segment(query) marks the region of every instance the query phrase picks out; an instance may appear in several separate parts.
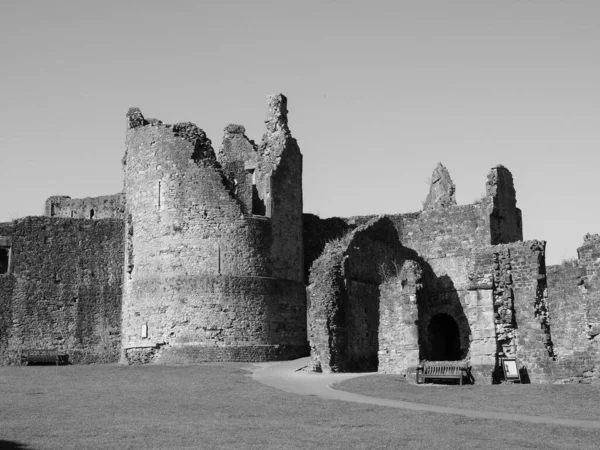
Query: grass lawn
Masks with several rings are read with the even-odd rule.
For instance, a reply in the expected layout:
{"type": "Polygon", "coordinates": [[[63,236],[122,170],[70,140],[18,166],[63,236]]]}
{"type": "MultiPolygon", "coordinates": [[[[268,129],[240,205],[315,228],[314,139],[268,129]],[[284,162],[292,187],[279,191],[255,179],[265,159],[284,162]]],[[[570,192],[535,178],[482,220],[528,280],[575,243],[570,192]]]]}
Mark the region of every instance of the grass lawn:
{"type": "Polygon", "coordinates": [[[435,384],[430,383],[419,385],[407,383],[402,375],[369,375],[362,377],[351,379],[335,385],[335,389],[371,396],[412,402],[477,410],[512,412],[520,414],[578,419],[600,420],[600,386],[595,385],[575,384],[564,385],[536,384],[465,385],[435,384]]]}
{"type": "MultiPolygon", "coordinates": [[[[140,449],[336,449],[531,449],[598,449],[600,431],[575,428],[465,418],[458,416],[424,413],[289,394],[254,382],[244,364],[208,364],[204,365],[167,366],[154,365],[125,367],[113,365],[77,366],[0,367],[0,449],[93,449],[97,448],[140,449]]],[[[370,376],[360,381],[378,379],[370,376]]],[[[463,388],[464,393],[476,390],[463,388]]],[[[451,391],[432,388],[437,392],[451,391]]]]}

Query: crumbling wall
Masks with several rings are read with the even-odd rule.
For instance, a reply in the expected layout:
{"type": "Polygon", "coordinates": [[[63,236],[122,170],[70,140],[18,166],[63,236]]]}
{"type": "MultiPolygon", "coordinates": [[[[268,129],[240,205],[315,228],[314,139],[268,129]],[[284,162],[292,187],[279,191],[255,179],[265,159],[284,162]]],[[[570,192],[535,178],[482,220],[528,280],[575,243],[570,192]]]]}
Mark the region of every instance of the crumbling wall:
{"type": "MultiPolygon", "coordinates": [[[[415,322],[412,327],[381,330],[382,333],[391,333],[380,356],[387,361],[384,370],[399,373],[408,369],[415,354],[411,340],[406,348],[399,338],[404,332],[414,337],[415,330],[418,337],[419,359],[438,359],[440,352],[433,340],[438,338],[431,335],[431,324],[443,319],[456,324],[459,339],[451,358],[458,359],[469,358],[482,382],[491,382],[496,365],[497,348],[494,300],[503,293],[494,292],[494,267],[499,261],[499,255],[487,250],[492,244],[516,240],[522,237],[519,211],[516,207],[515,192],[510,172],[499,165],[492,169],[486,185],[486,195],[471,205],[456,206],[455,187],[446,168],[439,163],[432,174],[430,190],[421,212],[386,216],[393,224],[404,247],[414,250],[412,259],[420,261],[419,292],[410,293],[410,289],[416,289],[405,283],[385,285],[388,316],[380,319],[391,326],[391,317],[415,322]],[[407,296],[415,296],[416,306],[394,306],[394,302],[405,301],[407,296]],[[395,292],[402,287],[409,290],[395,292]]],[[[346,218],[348,228],[360,227],[372,220],[373,216],[346,218]]]]}
{"type": "Polygon", "coordinates": [[[600,258],[600,235],[585,235],[583,246],[578,249],[578,261],[567,261],[562,264],[548,267],[548,299],[553,342],[556,359],[552,369],[555,379],[565,382],[599,383],[600,377],[600,285],[598,281],[600,258]]]}
{"type": "Polygon", "coordinates": [[[455,186],[446,167],[439,162],[434,170],[430,182],[430,190],[426,199],[423,205],[423,210],[442,209],[451,206],[456,206],[455,191],[455,186]]]}
{"type": "Polygon", "coordinates": [[[553,355],[552,342],[549,324],[545,272],[545,241],[528,241],[492,246],[476,250],[471,261],[470,290],[480,296],[484,293],[488,303],[482,319],[492,326],[486,327],[479,325],[474,327],[474,339],[480,333],[478,330],[485,328],[481,350],[477,351],[473,347],[471,360],[474,366],[479,362],[481,366],[480,372],[488,379],[498,381],[502,378],[500,363],[501,358],[510,357],[517,357],[526,370],[532,381],[543,382],[548,380],[550,375],[550,365],[553,355]]]}
{"type": "Polygon", "coordinates": [[[303,221],[304,262],[305,281],[308,285],[310,268],[315,260],[321,255],[327,243],[340,238],[348,232],[352,227],[343,219],[335,217],[323,219],[313,214],[303,214],[303,221]]]}
{"type": "Polygon", "coordinates": [[[123,269],[123,222],[119,220],[78,220],[44,217],[29,217],[0,225],[0,245],[11,249],[10,271],[0,276],[0,362],[4,364],[16,362],[19,350],[29,348],[56,348],[68,356],[71,363],[116,362],[120,352],[121,289],[123,269]]]}
{"type": "Polygon", "coordinates": [[[399,269],[384,277],[380,286],[380,326],[379,331],[378,372],[406,374],[414,370],[420,361],[419,330],[419,300],[423,301],[423,269],[417,261],[406,261],[399,269]]]}
{"type": "Polygon", "coordinates": [[[224,171],[228,178],[233,181],[234,189],[234,194],[241,204],[243,212],[247,214],[266,215],[266,211],[264,193],[259,191],[256,183],[256,171],[260,157],[256,144],[245,135],[245,128],[241,125],[230,124],[225,128],[223,140],[216,158],[222,165],[224,171]]]}
{"type": "Polygon", "coordinates": [[[303,211],[302,176],[302,155],[296,141],[292,136],[288,124],[287,98],[282,95],[273,95],[268,97],[265,124],[267,128],[258,150],[264,158],[259,167],[259,177],[264,186],[259,186],[259,190],[265,190],[267,212],[271,219],[272,231],[274,237],[270,255],[273,262],[273,276],[280,278],[304,282],[303,247],[303,234],[302,219],[303,211]]]}
{"type": "MultiPolygon", "coordinates": [[[[551,366],[554,355],[552,332],[550,325],[545,260],[545,242],[533,240],[495,246],[501,257],[501,268],[495,272],[496,291],[495,302],[497,309],[495,315],[498,329],[512,321],[512,327],[516,332],[516,356],[531,380],[537,382],[548,382],[551,378],[551,366]],[[510,314],[510,302],[515,311],[510,314]],[[498,279],[504,279],[504,284],[500,283],[498,279]],[[512,289],[512,300],[509,296],[512,289]]],[[[501,340],[506,356],[510,356],[507,343],[501,340]]],[[[505,326],[507,339],[512,332],[510,328],[505,326]]],[[[511,343],[514,349],[514,337],[511,343]]]]}
{"type": "Polygon", "coordinates": [[[171,125],[145,119],[139,110],[131,109],[128,114],[127,149],[125,163],[128,222],[127,264],[128,275],[125,281],[123,315],[124,362],[147,361],[180,362],[218,360],[259,360],[284,358],[306,354],[306,309],[302,267],[302,235],[301,158],[298,147],[288,131],[284,96],[274,96],[269,99],[270,112],[277,105],[276,112],[269,114],[268,130],[258,151],[245,136],[242,126],[227,126],[218,161],[206,133],[191,123],[171,125]],[[255,188],[265,205],[265,215],[251,210],[248,186],[253,180],[241,182],[247,168],[254,170],[255,188]],[[293,175],[289,173],[287,191],[273,180],[282,166],[298,164],[293,175]],[[279,195],[290,200],[282,208],[279,204],[279,195]]]}
{"type": "Polygon", "coordinates": [[[125,210],[125,198],[124,193],[119,193],[110,196],[90,197],[79,199],[73,199],[67,196],[53,196],[46,199],[44,215],[50,217],[75,218],[78,219],[92,219],[96,220],[103,219],[123,219],[125,210]]]}
{"type": "Polygon", "coordinates": [[[510,243],[523,240],[522,223],[521,210],[516,207],[516,192],[514,186],[512,175],[508,169],[501,165],[497,165],[490,171],[486,185],[486,197],[492,201],[493,207],[490,216],[491,245],[510,243]]]}
{"type": "Polygon", "coordinates": [[[411,252],[401,248],[393,224],[386,218],[377,218],[350,232],[340,239],[327,243],[324,252],[313,264],[310,275],[308,319],[310,344],[313,370],[329,372],[340,372],[352,370],[376,370],[377,363],[379,316],[379,288],[385,268],[392,265],[400,266],[407,257],[413,256],[411,252]]]}
{"type": "MultiPolygon", "coordinates": [[[[402,244],[417,251],[420,256],[426,259],[447,257],[470,254],[472,250],[497,244],[514,242],[522,240],[522,231],[521,212],[516,206],[516,196],[512,176],[508,170],[502,166],[497,166],[490,171],[486,185],[486,194],[471,205],[456,205],[455,196],[455,187],[446,168],[439,163],[432,175],[430,190],[422,211],[388,216],[395,226],[402,244]]],[[[346,219],[350,226],[361,225],[375,216],[361,216],[346,219]]]]}

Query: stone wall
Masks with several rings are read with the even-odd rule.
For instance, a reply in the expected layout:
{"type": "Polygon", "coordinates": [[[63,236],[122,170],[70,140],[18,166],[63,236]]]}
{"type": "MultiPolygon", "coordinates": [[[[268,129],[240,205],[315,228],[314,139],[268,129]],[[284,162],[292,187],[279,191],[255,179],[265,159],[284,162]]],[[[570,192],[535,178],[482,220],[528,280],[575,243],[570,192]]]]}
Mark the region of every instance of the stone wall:
{"type": "Polygon", "coordinates": [[[57,348],[69,357],[69,361],[74,363],[117,362],[120,351],[120,325],[121,289],[123,269],[123,220],[78,220],[44,217],[28,217],[0,225],[0,247],[10,249],[10,267],[8,273],[0,274],[0,364],[15,363],[19,350],[27,348],[57,348]]]}
{"type": "Polygon", "coordinates": [[[506,357],[517,357],[520,365],[525,367],[523,374],[527,374],[532,381],[545,382],[551,378],[550,371],[553,352],[548,313],[545,266],[545,241],[526,241],[487,247],[476,251],[471,261],[470,290],[477,290],[478,296],[484,291],[489,299],[489,306],[486,314],[491,314],[491,326],[486,333],[486,340],[483,344],[486,351],[472,357],[474,367],[481,356],[482,374],[496,381],[501,380],[500,359],[506,357]]]}
{"type": "Polygon", "coordinates": [[[50,217],[74,218],[79,219],[123,219],[125,210],[125,197],[123,193],[118,193],[114,195],[95,197],[90,197],[79,199],[74,199],[67,196],[53,196],[46,199],[44,215],[50,217]]]}
{"type": "MultiPolygon", "coordinates": [[[[396,267],[389,281],[381,286],[380,334],[379,341],[379,370],[404,374],[415,366],[418,359],[440,359],[440,350],[434,341],[442,339],[434,332],[439,320],[457,328],[456,348],[446,354],[454,360],[469,358],[482,382],[491,382],[497,363],[497,346],[494,302],[502,293],[494,291],[494,268],[499,262],[499,250],[491,250],[493,244],[513,242],[522,238],[521,214],[516,205],[516,197],[512,176],[508,170],[501,166],[494,167],[488,176],[485,196],[473,204],[456,206],[455,187],[446,168],[439,163],[432,176],[430,191],[421,212],[385,216],[396,230],[399,242],[410,255],[411,264],[396,267]]],[[[320,219],[313,217],[305,217],[306,260],[312,260],[325,242],[348,230],[352,233],[374,220],[374,215],[343,219],[320,219]]],[[[352,305],[344,296],[353,288],[353,284],[333,269],[324,283],[337,295],[341,295],[336,304],[352,305]],[[343,280],[342,287],[335,287],[343,280]]],[[[339,255],[344,253],[342,248],[332,253],[328,268],[340,267],[339,255]]],[[[311,273],[322,270],[323,261],[316,260],[311,273]]],[[[310,298],[318,295],[311,279],[310,298]]],[[[338,314],[347,322],[344,311],[338,314]]],[[[344,337],[343,347],[350,338],[344,337]]],[[[336,325],[335,332],[343,329],[336,325]]],[[[331,370],[344,370],[338,367],[331,370]]]]}
{"type": "Polygon", "coordinates": [[[422,357],[419,342],[419,301],[424,297],[423,272],[422,265],[415,261],[406,261],[397,273],[392,273],[384,279],[380,287],[380,318],[378,360],[378,371],[385,373],[413,374],[422,357]]]}
{"type": "Polygon", "coordinates": [[[202,130],[190,123],[168,125],[156,120],[146,120],[138,109],[131,109],[128,114],[127,147],[125,162],[125,191],[127,199],[127,275],[124,287],[123,318],[123,362],[145,361],[180,362],[215,360],[259,360],[284,358],[306,354],[306,307],[302,252],[302,168],[300,151],[288,128],[285,96],[271,96],[268,101],[267,132],[258,148],[245,136],[243,127],[229,124],[217,159],[210,141],[202,130]]]}
{"type": "Polygon", "coordinates": [[[379,286],[386,271],[391,267],[400,267],[404,261],[415,254],[400,246],[397,235],[392,223],[386,218],[376,218],[350,232],[341,238],[327,243],[321,256],[313,263],[308,291],[309,301],[308,315],[309,333],[313,370],[328,372],[337,372],[363,370],[376,370],[377,364],[379,317],[379,286]]]}
{"type": "Polygon", "coordinates": [[[493,168],[488,175],[488,179],[486,185],[486,198],[490,200],[493,206],[490,216],[490,232],[492,245],[509,243],[523,240],[522,224],[521,210],[516,207],[516,192],[514,186],[512,174],[503,165],[498,165],[493,168]]]}
{"type": "Polygon", "coordinates": [[[304,263],[305,283],[309,284],[309,277],[310,269],[313,263],[322,253],[327,243],[339,239],[356,226],[351,226],[343,219],[335,217],[323,219],[313,214],[303,214],[303,230],[304,252],[304,263]]]}
{"type": "Polygon", "coordinates": [[[552,370],[555,379],[566,382],[600,383],[600,285],[598,281],[600,258],[600,237],[587,235],[584,239],[584,245],[577,250],[579,259],[548,267],[548,297],[550,321],[556,361],[553,365],[552,370]]]}
{"type": "MultiPolygon", "coordinates": [[[[490,171],[486,185],[486,196],[469,205],[456,205],[454,200],[454,186],[446,170],[441,170],[438,165],[433,173],[431,190],[425,203],[423,211],[412,213],[387,215],[395,226],[402,244],[417,251],[424,259],[449,257],[470,254],[472,250],[497,244],[514,242],[522,240],[522,229],[521,212],[516,206],[516,196],[512,176],[508,170],[502,166],[497,166],[490,171]],[[441,173],[447,178],[445,184],[452,194],[444,195],[436,190],[442,183],[439,179],[441,173]]],[[[375,216],[360,216],[345,219],[350,226],[361,225],[375,216]]]]}

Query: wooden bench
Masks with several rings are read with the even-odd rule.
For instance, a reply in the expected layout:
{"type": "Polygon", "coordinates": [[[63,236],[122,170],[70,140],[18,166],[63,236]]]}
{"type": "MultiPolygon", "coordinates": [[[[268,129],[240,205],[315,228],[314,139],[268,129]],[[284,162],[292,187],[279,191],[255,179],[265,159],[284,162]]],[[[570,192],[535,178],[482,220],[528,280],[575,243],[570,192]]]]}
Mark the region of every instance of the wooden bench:
{"type": "Polygon", "coordinates": [[[420,379],[422,383],[427,379],[458,379],[461,386],[463,383],[463,376],[470,380],[470,367],[465,365],[451,364],[433,364],[426,362],[416,370],[421,370],[420,379]]]}
{"type": "Polygon", "coordinates": [[[22,349],[20,358],[21,364],[26,363],[26,364],[33,363],[51,363],[55,362],[58,367],[60,360],[60,356],[58,350],[54,349],[22,349]]]}

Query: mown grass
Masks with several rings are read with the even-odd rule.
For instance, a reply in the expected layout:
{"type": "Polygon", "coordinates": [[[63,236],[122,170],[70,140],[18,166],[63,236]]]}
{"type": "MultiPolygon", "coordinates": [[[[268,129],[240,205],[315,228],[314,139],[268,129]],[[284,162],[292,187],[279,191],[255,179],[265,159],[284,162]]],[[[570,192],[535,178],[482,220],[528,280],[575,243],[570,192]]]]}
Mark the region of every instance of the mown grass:
{"type": "Polygon", "coordinates": [[[519,414],[578,419],[600,420],[600,386],[581,384],[558,385],[546,384],[520,384],[474,385],[427,384],[419,385],[407,383],[404,377],[397,375],[369,375],[362,377],[351,379],[335,385],[336,389],[370,396],[443,406],[456,407],[467,409],[518,413],[519,414]]]}
{"type": "Polygon", "coordinates": [[[183,448],[214,449],[436,449],[518,449],[525,448],[568,449],[598,448],[600,431],[575,428],[525,424],[506,421],[476,420],[458,416],[424,413],[289,394],[255,382],[241,364],[209,364],[181,366],[139,366],[125,367],[112,365],[44,367],[0,367],[0,447],[30,449],[179,449],[183,448]]]}

